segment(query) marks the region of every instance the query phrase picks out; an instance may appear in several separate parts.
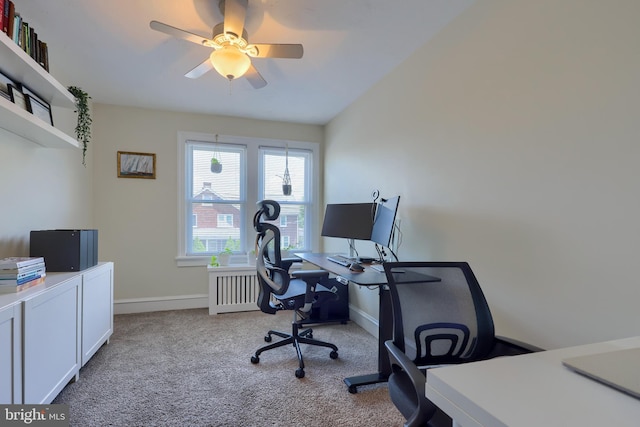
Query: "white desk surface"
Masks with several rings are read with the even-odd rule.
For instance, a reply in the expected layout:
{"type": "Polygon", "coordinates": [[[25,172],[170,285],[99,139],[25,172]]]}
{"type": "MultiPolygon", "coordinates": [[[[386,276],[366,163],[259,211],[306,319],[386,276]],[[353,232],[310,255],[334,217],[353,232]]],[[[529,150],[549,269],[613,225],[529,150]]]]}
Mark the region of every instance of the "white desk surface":
{"type": "Polygon", "coordinates": [[[629,426],[640,427],[640,400],[571,371],[561,364],[564,358],[619,349],[640,347],[640,337],[625,339],[471,363],[431,369],[427,374],[426,396],[463,427],[498,427],[502,426],[517,427],[546,427],[629,426]]]}

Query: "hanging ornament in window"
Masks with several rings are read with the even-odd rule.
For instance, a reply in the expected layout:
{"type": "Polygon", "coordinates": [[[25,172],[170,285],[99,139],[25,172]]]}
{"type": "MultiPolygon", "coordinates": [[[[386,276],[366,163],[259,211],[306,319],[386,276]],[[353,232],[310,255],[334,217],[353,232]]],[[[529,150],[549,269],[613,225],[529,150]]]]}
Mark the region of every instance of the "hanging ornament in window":
{"type": "Polygon", "coordinates": [[[215,140],[214,153],[212,158],[211,159],[211,172],[214,173],[220,173],[222,170],[222,165],[220,160],[220,154],[218,150],[218,136],[216,133],[215,140]]]}
{"type": "Polygon", "coordinates": [[[291,195],[292,190],[291,179],[288,168],[288,145],[287,143],[285,150],[285,169],[284,174],[282,178],[283,182],[282,183],[283,195],[287,196],[291,195]]]}

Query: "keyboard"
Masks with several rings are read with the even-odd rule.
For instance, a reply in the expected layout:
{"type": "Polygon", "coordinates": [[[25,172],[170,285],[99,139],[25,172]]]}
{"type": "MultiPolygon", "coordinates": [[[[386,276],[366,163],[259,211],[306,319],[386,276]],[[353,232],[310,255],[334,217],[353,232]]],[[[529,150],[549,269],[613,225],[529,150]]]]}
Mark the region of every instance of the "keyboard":
{"type": "Polygon", "coordinates": [[[327,257],[327,260],[343,266],[348,267],[353,261],[350,259],[341,255],[333,255],[327,257]]]}

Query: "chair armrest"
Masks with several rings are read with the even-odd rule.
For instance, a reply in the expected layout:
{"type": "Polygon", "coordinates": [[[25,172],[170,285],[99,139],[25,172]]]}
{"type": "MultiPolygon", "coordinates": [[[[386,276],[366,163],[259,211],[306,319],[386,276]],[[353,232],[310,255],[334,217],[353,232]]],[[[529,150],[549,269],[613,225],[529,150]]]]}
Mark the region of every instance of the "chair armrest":
{"type": "MultiPolygon", "coordinates": [[[[402,383],[407,384],[404,380],[394,381],[391,377],[389,385],[389,390],[392,400],[397,399],[403,399],[412,391],[415,395],[414,406],[410,414],[404,413],[406,420],[404,426],[433,425],[432,423],[424,424],[432,418],[438,407],[425,397],[426,371],[416,366],[394,343],[392,339],[385,342],[394,375],[401,375],[409,380],[413,390],[407,390],[407,385],[403,386],[402,383]],[[398,372],[393,368],[393,364],[398,365],[402,368],[402,373],[398,372]],[[392,391],[393,384],[395,384],[395,390],[392,391]]],[[[394,400],[394,403],[399,410],[400,408],[394,400]]]]}
{"type": "Polygon", "coordinates": [[[385,346],[389,355],[390,360],[392,364],[394,363],[400,366],[406,373],[413,385],[415,390],[425,390],[426,377],[424,373],[416,366],[414,362],[409,359],[404,352],[397,347],[392,340],[385,341],[385,346]]]}
{"type": "Polygon", "coordinates": [[[302,280],[306,283],[305,304],[300,310],[305,313],[307,313],[311,311],[313,303],[315,299],[315,289],[318,284],[319,280],[327,278],[329,276],[329,272],[324,270],[298,270],[291,273],[291,277],[302,280]]]}
{"type": "Polygon", "coordinates": [[[307,279],[314,279],[318,280],[326,278],[329,276],[329,272],[324,270],[297,270],[293,272],[292,271],[291,276],[295,278],[304,280],[307,279]]]}
{"type": "Polygon", "coordinates": [[[535,352],[544,351],[544,349],[538,347],[524,342],[507,337],[501,336],[496,336],[494,347],[491,352],[491,357],[523,354],[535,352]]]}

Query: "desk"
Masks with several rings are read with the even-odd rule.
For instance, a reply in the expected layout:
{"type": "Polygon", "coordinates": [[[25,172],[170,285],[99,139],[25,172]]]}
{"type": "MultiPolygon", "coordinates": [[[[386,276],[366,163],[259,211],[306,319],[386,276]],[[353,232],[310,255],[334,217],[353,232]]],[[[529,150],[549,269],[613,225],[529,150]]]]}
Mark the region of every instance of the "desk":
{"type": "Polygon", "coordinates": [[[427,371],[426,396],[460,425],[464,427],[489,426],[494,427],[507,426],[511,427],[568,426],[638,426],[640,418],[640,400],[620,392],[576,373],[563,366],[561,360],[568,357],[628,348],[640,347],[640,337],[496,359],[460,365],[437,368],[427,371]]]}
{"type": "MultiPolygon", "coordinates": [[[[384,342],[393,338],[393,317],[390,296],[386,286],[387,281],[385,274],[367,266],[363,272],[353,272],[347,268],[327,259],[327,257],[335,254],[321,253],[295,253],[296,256],[323,269],[332,273],[340,278],[361,286],[378,286],[379,292],[378,350],[378,372],[371,374],[345,378],[344,381],[350,393],[356,393],[359,386],[386,382],[391,372],[391,367],[384,342]]],[[[439,281],[439,278],[428,276],[429,281],[439,281]]],[[[420,274],[420,281],[424,281],[427,276],[420,274]]]]}

